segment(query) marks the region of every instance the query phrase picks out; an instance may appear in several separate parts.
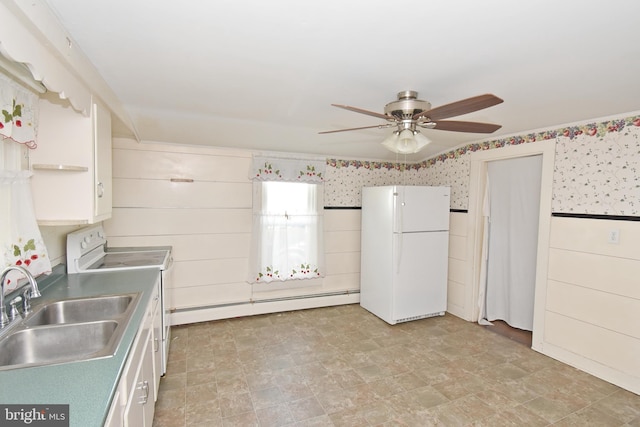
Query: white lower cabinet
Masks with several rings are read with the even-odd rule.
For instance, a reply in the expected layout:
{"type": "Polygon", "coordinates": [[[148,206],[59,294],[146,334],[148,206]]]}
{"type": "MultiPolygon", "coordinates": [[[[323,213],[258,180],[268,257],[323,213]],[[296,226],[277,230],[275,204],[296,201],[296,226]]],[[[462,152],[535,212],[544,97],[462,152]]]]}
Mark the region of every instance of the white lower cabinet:
{"type": "Polygon", "coordinates": [[[128,358],[109,412],[105,425],[107,427],[152,427],[154,411],[160,379],[160,343],[161,337],[157,337],[157,333],[161,333],[161,329],[156,327],[156,319],[160,316],[159,291],[160,283],[158,279],[150,302],[128,358]]]}
{"type": "MultiPolygon", "coordinates": [[[[153,377],[153,355],[149,348],[145,348],[133,382],[133,386],[130,391],[128,400],[124,410],[124,425],[130,427],[151,426],[153,421],[155,398],[155,387],[153,377]]],[[[145,342],[145,347],[149,347],[149,342],[145,342]]]]}

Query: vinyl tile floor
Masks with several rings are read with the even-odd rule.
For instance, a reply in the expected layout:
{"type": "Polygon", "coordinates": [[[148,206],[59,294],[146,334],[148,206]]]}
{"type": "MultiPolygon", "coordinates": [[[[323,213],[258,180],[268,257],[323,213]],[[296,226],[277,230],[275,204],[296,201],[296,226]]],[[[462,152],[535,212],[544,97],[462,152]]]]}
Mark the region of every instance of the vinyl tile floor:
{"type": "Polygon", "coordinates": [[[523,344],[451,315],[431,318],[390,326],[356,304],[199,323],[174,327],[167,374],[161,379],[153,427],[276,426],[593,426],[640,426],[640,396],[627,391],[533,351],[523,344]]]}

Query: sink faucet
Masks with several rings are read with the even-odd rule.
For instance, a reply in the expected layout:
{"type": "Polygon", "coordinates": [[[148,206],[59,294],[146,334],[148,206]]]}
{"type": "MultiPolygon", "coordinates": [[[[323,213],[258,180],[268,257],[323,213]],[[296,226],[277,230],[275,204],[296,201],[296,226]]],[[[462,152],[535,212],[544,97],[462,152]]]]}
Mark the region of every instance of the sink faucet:
{"type": "Polygon", "coordinates": [[[6,277],[11,271],[18,271],[24,275],[31,286],[31,293],[30,297],[36,298],[41,296],[36,280],[28,270],[19,266],[7,266],[0,274],[0,329],[8,325],[10,322],[7,315],[4,299],[4,285],[6,277]]]}

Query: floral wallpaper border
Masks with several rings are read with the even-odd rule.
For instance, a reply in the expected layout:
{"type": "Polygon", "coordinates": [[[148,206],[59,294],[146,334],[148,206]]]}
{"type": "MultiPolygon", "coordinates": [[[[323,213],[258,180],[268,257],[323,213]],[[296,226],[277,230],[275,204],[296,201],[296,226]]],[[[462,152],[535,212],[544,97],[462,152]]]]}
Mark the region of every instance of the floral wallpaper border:
{"type": "Polygon", "coordinates": [[[360,189],[364,186],[393,185],[445,185],[451,187],[451,208],[465,210],[468,206],[468,197],[470,156],[473,152],[546,140],[554,140],[556,144],[553,189],[553,212],[566,212],[599,215],[640,215],[640,156],[640,114],[606,120],[585,122],[575,125],[464,145],[424,161],[412,164],[404,163],[327,159],[325,190],[325,207],[358,207],[361,203],[360,189]]]}
{"type": "Polygon", "coordinates": [[[596,123],[596,122],[527,134],[523,136],[514,136],[506,138],[486,141],[478,143],[472,143],[455,149],[418,163],[397,163],[385,161],[370,161],[327,159],[327,165],[336,168],[345,168],[350,167],[370,169],[381,169],[401,171],[410,170],[417,170],[435,165],[438,162],[442,162],[448,159],[458,158],[468,153],[507,146],[565,137],[572,139],[581,135],[586,135],[596,137],[602,137],[611,132],[621,132],[627,127],[633,126],[640,127],[640,114],[626,118],[617,119],[596,123]]]}
{"type": "Polygon", "coordinates": [[[353,167],[357,169],[362,168],[373,170],[380,170],[384,169],[389,170],[404,171],[406,170],[417,169],[415,166],[420,164],[397,163],[386,161],[371,161],[349,160],[327,159],[327,165],[336,168],[344,168],[353,167]]]}

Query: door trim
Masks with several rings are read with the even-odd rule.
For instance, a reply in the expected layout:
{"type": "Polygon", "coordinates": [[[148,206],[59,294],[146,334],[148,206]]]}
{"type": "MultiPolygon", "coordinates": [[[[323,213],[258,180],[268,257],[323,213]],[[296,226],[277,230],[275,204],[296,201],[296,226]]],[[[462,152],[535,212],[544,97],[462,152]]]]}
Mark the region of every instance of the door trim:
{"type": "Polygon", "coordinates": [[[467,251],[470,261],[467,265],[467,288],[465,305],[467,309],[468,320],[477,321],[479,316],[478,299],[479,291],[483,228],[483,200],[486,183],[487,163],[491,161],[542,154],[541,186],[537,256],[532,343],[532,348],[538,351],[542,351],[544,336],[544,316],[546,308],[546,295],[551,217],[553,174],[556,140],[549,140],[512,146],[472,153],[470,157],[470,179],[467,224],[467,251]]]}

